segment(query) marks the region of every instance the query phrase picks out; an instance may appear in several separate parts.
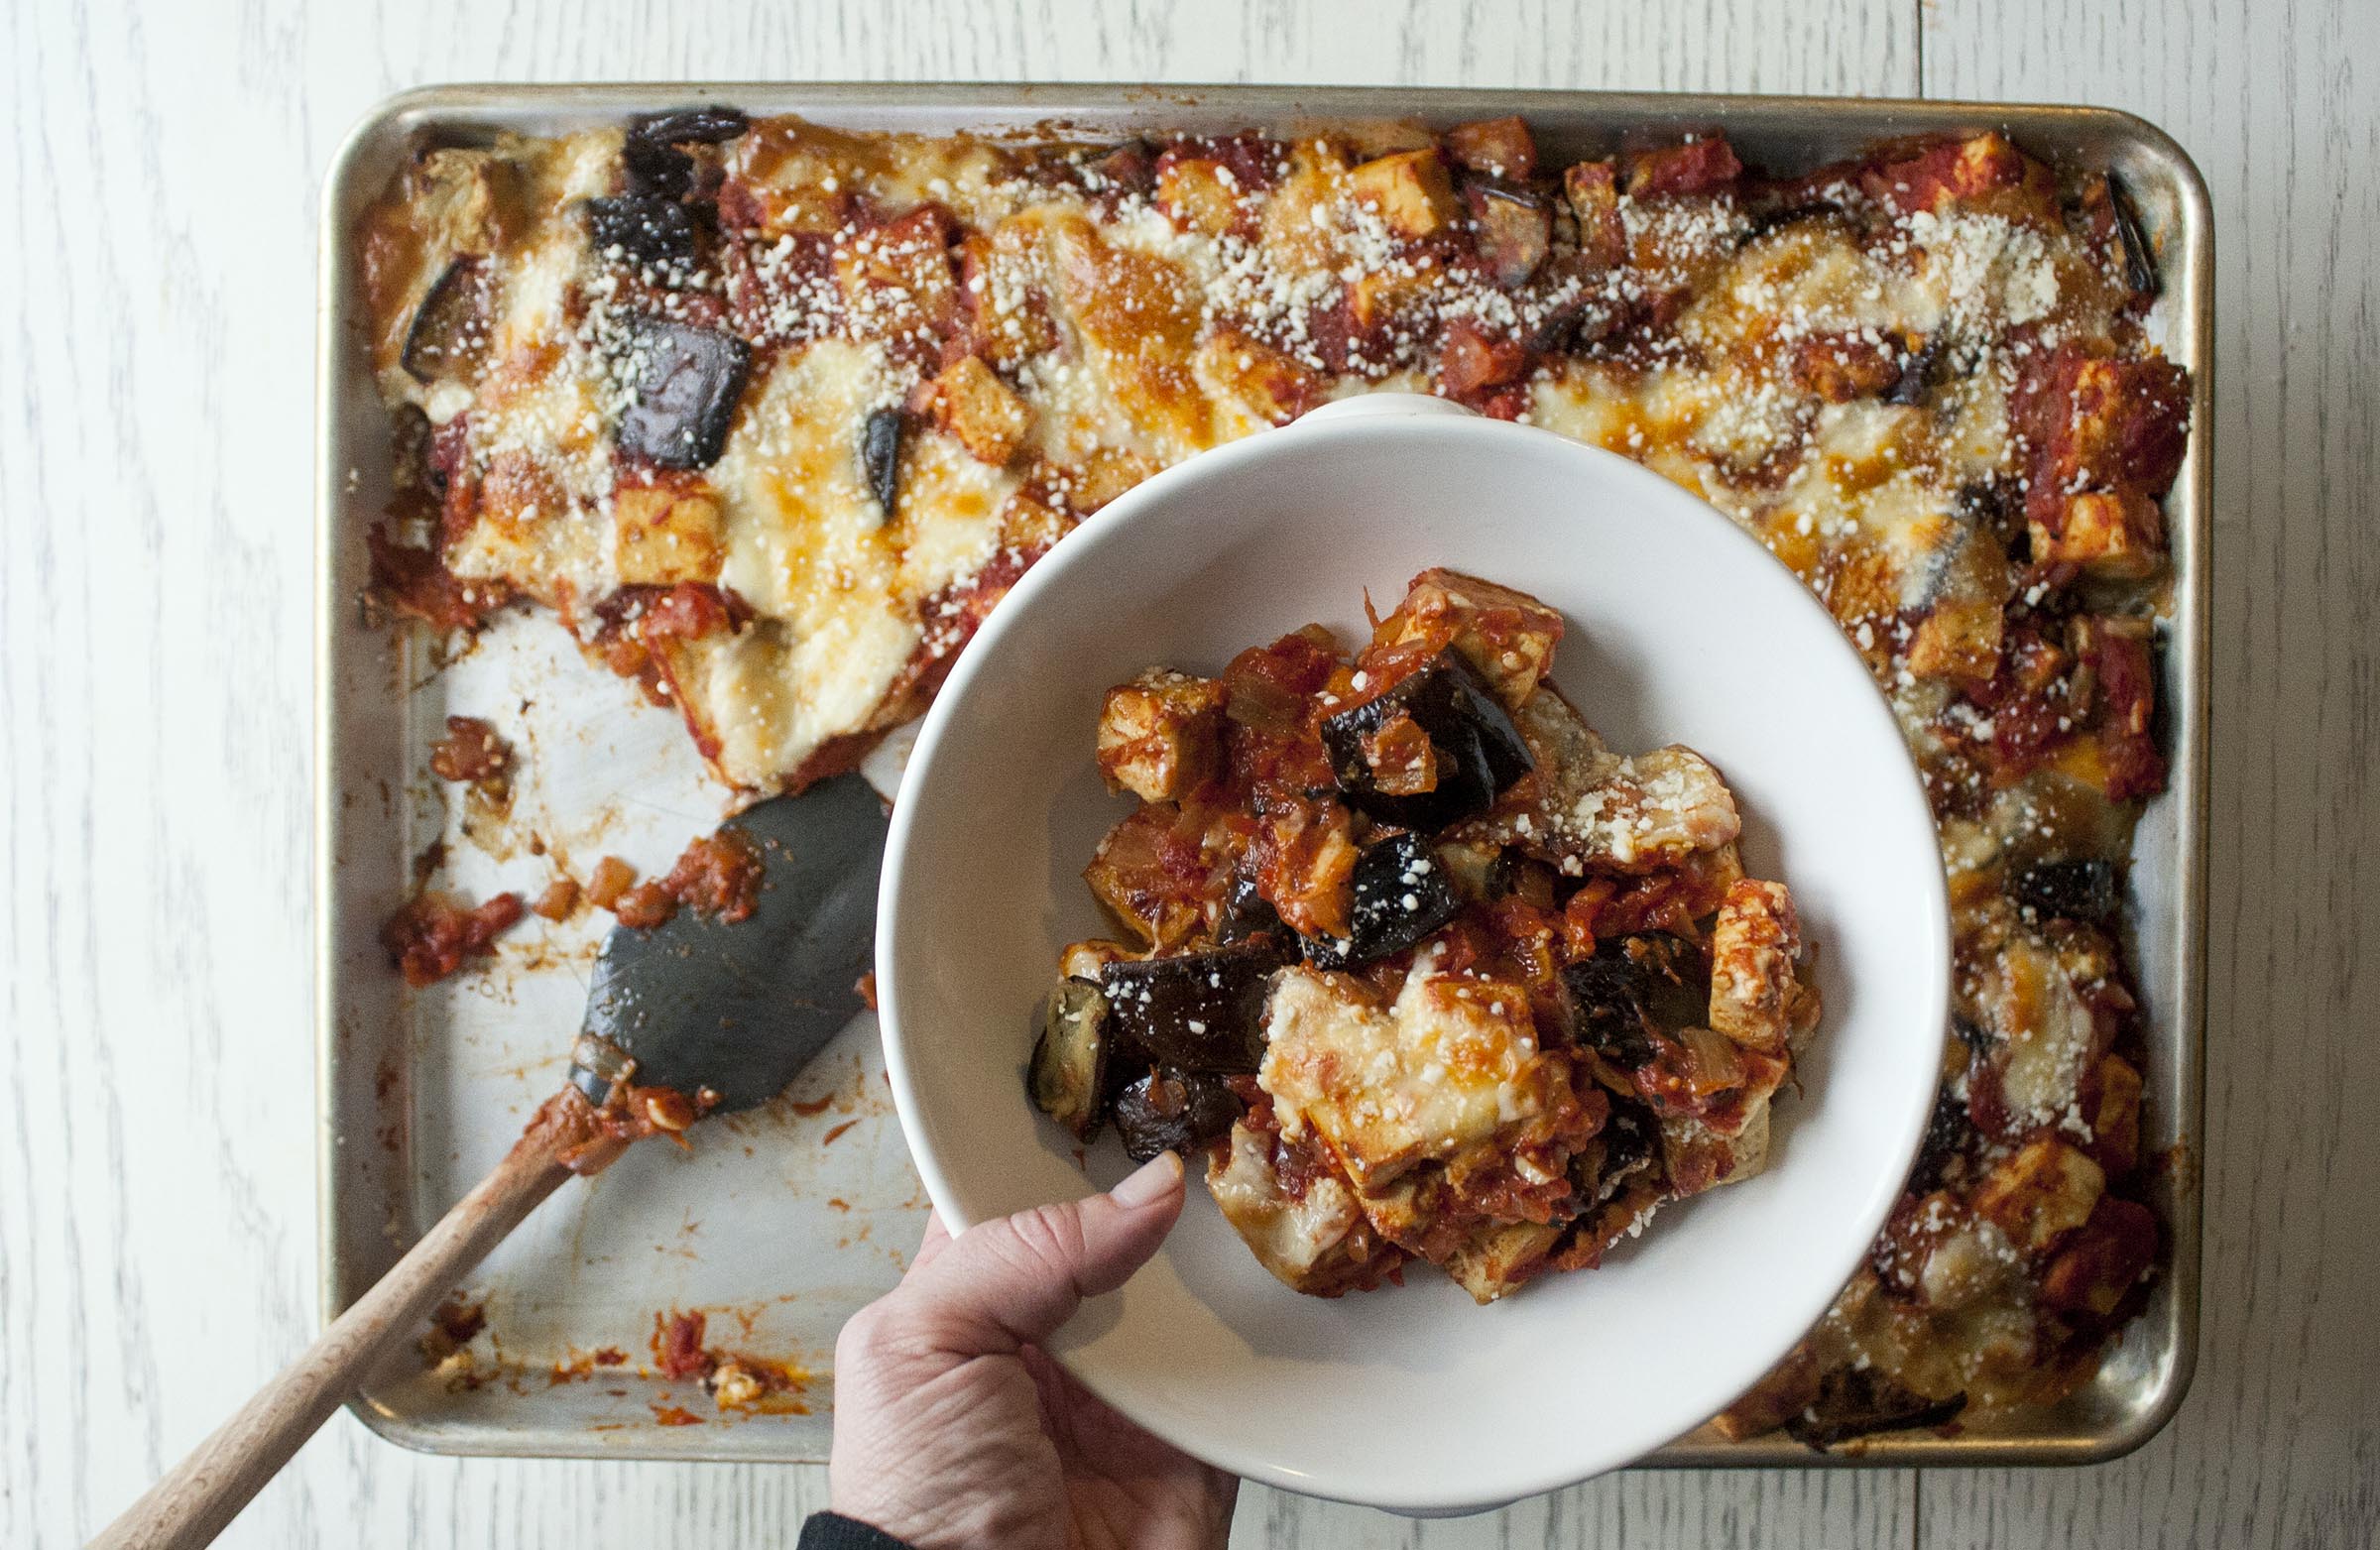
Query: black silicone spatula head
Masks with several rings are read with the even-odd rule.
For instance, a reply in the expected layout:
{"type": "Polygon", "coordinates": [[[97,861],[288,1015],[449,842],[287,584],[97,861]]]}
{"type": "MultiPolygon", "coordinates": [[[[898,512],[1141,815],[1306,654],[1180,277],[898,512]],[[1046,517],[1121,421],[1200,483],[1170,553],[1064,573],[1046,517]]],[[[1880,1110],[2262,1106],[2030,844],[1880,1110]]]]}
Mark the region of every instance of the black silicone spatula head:
{"type": "Polygon", "coordinates": [[[654,930],[614,927],[595,966],[581,1042],[575,1052],[570,1079],[597,1104],[605,1100],[622,1055],[634,1060],[633,1082],[718,1097],[710,1113],[752,1108],[772,1098],[862,1008],[857,984],[870,967],[876,899],[888,825],[883,801],[861,776],[852,773],[756,805],[725,824],[759,844],[765,871],[755,913],[728,924],[688,908],[654,930]]]}

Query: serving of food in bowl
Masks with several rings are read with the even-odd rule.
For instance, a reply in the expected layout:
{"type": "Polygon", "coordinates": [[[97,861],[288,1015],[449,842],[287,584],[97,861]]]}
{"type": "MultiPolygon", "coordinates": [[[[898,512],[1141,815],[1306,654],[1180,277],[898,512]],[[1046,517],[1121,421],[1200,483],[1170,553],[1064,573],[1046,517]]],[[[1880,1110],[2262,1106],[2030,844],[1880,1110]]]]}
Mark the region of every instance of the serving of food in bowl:
{"type": "Polygon", "coordinates": [[[1104,1399],[1184,1449],[1254,1480],[1409,1511],[1462,1511],[1553,1488],[1622,1464],[1717,1412],[1792,1347],[1855,1268],[1902,1185],[1932,1103],[1948,1010],[1948,915],[1931,817],[1893,719],[1854,649],[1785,567],[1719,513],[1627,460],[1432,401],[1373,396],[1166,471],[1085,523],[1024,576],[958,664],[920,734],[895,810],[880,908],[878,986],[892,1084],[921,1176],[952,1229],[1091,1190],[1164,1145],[1192,1151],[1208,1175],[1162,1255],[1061,1336],[1059,1357],[1104,1399]]]}
{"type": "Polygon", "coordinates": [[[1098,727],[1098,763],[1109,783],[1143,803],[1107,833],[1085,872],[1093,894],[1134,940],[1087,939],[1064,948],[1028,1075],[1034,1104],[1086,1143],[1111,1120],[1135,1161],[1172,1149],[1203,1156],[1216,1204],[1261,1264],[1291,1289],[1327,1297],[1399,1279],[1409,1259],[1437,1264],[1486,1304],[1547,1270],[1592,1267],[1665,1203],[1755,1174],[1766,1158],[1770,1104],[1820,1017],[1820,996],[1800,978],[1802,939],[1788,889],[1743,875],[1738,808],[1719,772],[1690,748],[1615,755],[1559,691],[1545,684],[1565,623],[1532,597],[1471,576],[1425,571],[1351,661],[1319,625],[1237,654],[1217,679],[1155,667],[1107,692],[1098,727]]]}

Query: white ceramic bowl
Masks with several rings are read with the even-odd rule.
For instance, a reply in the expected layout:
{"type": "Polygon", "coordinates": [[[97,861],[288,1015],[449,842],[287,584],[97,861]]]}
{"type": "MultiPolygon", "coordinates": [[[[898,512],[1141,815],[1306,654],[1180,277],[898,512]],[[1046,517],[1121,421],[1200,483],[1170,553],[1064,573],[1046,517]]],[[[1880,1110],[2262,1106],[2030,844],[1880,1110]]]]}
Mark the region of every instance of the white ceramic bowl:
{"type": "Polygon", "coordinates": [[[1233,654],[1319,618],[1351,648],[1365,638],[1364,592],[1389,607],[1418,570],[1442,564],[1532,592],[1568,619],[1554,680],[1618,750],[1685,742],[1720,765],[1744,809],[1747,870],[1791,884],[1827,1009],[1799,1095],[1780,1095],[1767,1172],[1671,1208],[1599,1270],[1550,1276],[1486,1309],[1424,1264],[1403,1285],[1330,1301],[1293,1295],[1257,1265],[1198,1186],[1164,1252],[1119,1293],[1086,1307],[1055,1345],[1068,1369],[1112,1405],[1186,1451],[1245,1477],[1299,1491],[1431,1515],[1492,1506],[1621,1466],[1720,1410],[1793,1345],[1852,1272],[1898,1192],[1930,1108],[1947,1013],[1948,913],[1933,825],[1901,736],[1854,651],[1787,568],[1720,514],[1647,469],[1544,431],[1479,418],[1433,399],[1353,400],[1160,473],[1095,516],[1032,567],[966,651],[923,725],[895,804],[879,911],[878,982],[891,1081],[917,1168],[950,1229],[1105,1187],[1129,1167],[1112,1133],[1093,1146],[1087,1178],[1064,1135],[1029,1107],[1020,1077],[1061,945],[1111,932],[1079,877],[1100,836],[1132,802],[1106,793],[1091,757],[1103,690],[1153,663],[1216,673],[1233,654]]]}

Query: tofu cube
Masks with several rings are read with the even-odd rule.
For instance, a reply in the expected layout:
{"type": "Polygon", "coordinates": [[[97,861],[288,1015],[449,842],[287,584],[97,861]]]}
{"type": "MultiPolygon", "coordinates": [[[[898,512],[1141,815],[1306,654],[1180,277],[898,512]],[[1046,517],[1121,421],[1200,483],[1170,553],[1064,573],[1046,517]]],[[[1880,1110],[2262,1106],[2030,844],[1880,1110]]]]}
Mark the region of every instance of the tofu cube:
{"type": "Polygon", "coordinates": [[[1035,275],[1034,256],[1004,228],[996,234],[972,233],[955,248],[961,297],[970,319],[969,341],[973,351],[996,367],[1007,367],[1058,348],[1059,336],[1049,313],[1046,296],[1035,275]]]}
{"type": "Polygon", "coordinates": [[[2083,359],[2073,368],[2069,425],[2071,436],[2054,471],[2071,490],[2078,475],[2094,487],[2133,486],[2151,496],[2162,496],[2173,484],[2186,449],[2190,413],[2188,372],[2160,356],[2133,360],[2083,359]]]}
{"type": "Polygon", "coordinates": [[[1710,1027],[1734,1043],[1769,1055],[1785,1052],[1792,1031],[1797,989],[1795,967],[1801,948],[1798,917],[1785,885],[1746,879],[1733,884],[1724,898],[1712,925],[1710,945],[1713,968],[1709,1013],[1710,1027]]]}
{"type": "Polygon", "coordinates": [[[1219,161],[1199,157],[1167,158],[1157,171],[1154,202],[1178,230],[1216,237],[1226,235],[1253,217],[1250,206],[1243,204],[1244,191],[1233,174],[1219,161]]]}
{"type": "Polygon", "coordinates": [[[1263,1266],[1290,1289],[1311,1295],[1337,1295],[1359,1280],[1366,1265],[1351,1252],[1350,1237],[1364,1220],[1345,1183],[1328,1175],[1312,1180],[1301,1195],[1291,1197],[1282,1186],[1272,1164],[1272,1135],[1241,1122],[1234,1125],[1229,1146],[1209,1157],[1207,1183],[1218,1209],[1263,1266]]]}
{"type": "Polygon", "coordinates": [[[1581,257],[1592,267],[1604,271],[1618,266],[1628,257],[1625,231],[1618,207],[1617,164],[1610,160],[1577,164],[1566,170],[1563,186],[1577,222],[1581,257]]]}
{"type": "Polygon", "coordinates": [[[922,205],[858,241],[835,249],[835,274],[853,332],[862,339],[914,338],[922,327],[938,333],[952,331],[959,317],[959,292],[952,247],[953,230],[948,214],[936,205],[922,205]]]}
{"type": "Polygon", "coordinates": [[[1177,801],[1216,772],[1221,761],[1223,716],[1227,695],[1222,682],[1164,669],[1152,669],[1107,692],[1098,728],[1097,762],[1112,790],[1129,790],[1150,802],[1177,801]]]}
{"type": "Polygon", "coordinates": [[[1227,325],[1218,329],[1200,344],[1196,367],[1201,382],[1215,398],[1238,404],[1254,417],[1273,424],[1286,423],[1324,400],[1326,390],[1319,375],[1291,357],[1259,341],[1244,331],[1227,325]]]}
{"type": "Polygon", "coordinates": [[[1145,454],[1126,449],[1103,447],[1094,449],[1077,468],[1070,470],[1067,507],[1077,518],[1091,515],[1159,471],[1157,463],[1145,454]]]}
{"type": "Polygon", "coordinates": [[[1998,132],[1987,132],[1964,140],[1945,142],[1926,148],[1908,159],[1887,163],[1863,175],[1869,191],[1901,212],[1942,211],[1956,204],[2037,224],[2052,224],[2058,219],[2057,180],[2047,167],[2027,156],[1998,132]]]}
{"type": "Polygon", "coordinates": [[[1935,606],[1914,632],[1907,660],[1910,672],[1922,677],[1948,678],[1977,686],[1989,682],[1997,670],[2003,637],[2003,606],[1992,598],[1945,598],[1935,606]]]}
{"type": "Polygon", "coordinates": [[[1948,166],[1945,180],[1951,192],[1961,197],[1972,197],[1997,188],[2018,186],[2025,180],[2028,171],[2027,158],[1998,132],[1985,132],[1960,144],[1948,166]]]}
{"type": "Polygon", "coordinates": [[[614,496],[614,559],[619,581],[625,585],[672,586],[683,582],[714,583],[720,572],[724,544],[722,508],[710,493],[688,493],[657,485],[621,488],[614,496]]]}
{"type": "Polygon", "coordinates": [[[2042,1276],[2041,1301],[2059,1310],[2084,1310],[2102,1319],[2112,1315],[2153,1261],[2159,1239],[2154,1213],[2141,1204],[2108,1195],[2100,1199],[2084,1226],[2055,1257],[2042,1276]]]}
{"type": "Polygon", "coordinates": [[[528,451],[508,449],[495,453],[480,484],[478,522],[508,538],[525,539],[539,527],[553,525],[571,515],[572,503],[548,467],[528,451]]]}
{"type": "Polygon", "coordinates": [[[2189,373],[2160,356],[2123,360],[2094,357],[2073,346],[2033,360],[2011,401],[2011,419],[2035,448],[2029,475],[2028,518],[2055,522],[2065,498],[2078,491],[2126,489],[2154,498],[2170,489],[2185,455],[2191,411],[2189,373]]]}
{"type": "Polygon", "coordinates": [[[1488,1226],[1446,1257],[1442,1266],[1480,1305],[1489,1304],[1521,1286],[1543,1266],[1546,1257],[1564,1230],[1554,1225],[1522,1222],[1488,1226]]]}
{"type": "Polygon", "coordinates": [[[2020,1250],[2035,1254],[2088,1220],[2104,1191],[2105,1176],[2101,1167],[2081,1149],[2053,1135],[2038,1135],[1993,1168],[1973,1195],[1974,1210],[1997,1225],[2020,1250]]]}
{"type": "Polygon", "coordinates": [[[2137,1069],[2117,1055],[2104,1056],[2095,1069],[2091,1085],[2094,1090],[2090,1111],[2091,1152],[2110,1174],[2128,1173],[2138,1161],[2143,1081],[2137,1069]]]}
{"type": "Polygon", "coordinates": [[[1392,269],[1368,271],[1359,277],[1349,291],[1350,315],[1358,330],[1367,335],[1376,335],[1388,329],[1430,292],[1431,274],[1402,266],[1392,269]]]}
{"type": "Polygon", "coordinates": [[[997,466],[1005,465],[1013,458],[1031,427],[1031,415],[1026,403],[980,358],[968,354],[944,369],[930,384],[929,410],[936,424],[956,437],[977,460],[997,466]]]}
{"type": "Polygon", "coordinates": [[[1410,240],[1429,237],[1448,229],[1457,220],[1458,206],[1446,168],[1433,148],[1383,156],[1357,166],[1348,177],[1356,198],[1376,208],[1391,231],[1410,240]]]}
{"type": "Polygon", "coordinates": [[[1105,939],[1089,939],[1067,945],[1060,955],[1060,977],[1085,979],[1097,982],[1101,977],[1101,971],[1109,963],[1130,960],[1138,956],[1132,948],[1121,943],[1105,939]]]}
{"type": "Polygon", "coordinates": [[[2029,523],[2034,561],[2044,565],[2076,565],[2084,575],[2109,580],[2142,580],[2155,574],[2164,562],[2163,515],[2156,501],[2131,488],[2108,491],[2087,491],[2065,498],[2062,525],[2055,533],[2039,520],[2029,523]]]}
{"type": "Polygon", "coordinates": [[[1536,154],[1533,136],[1524,119],[1516,115],[1456,125],[1445,133],[1444,141],[1446,152],[1457,164],[1474,172],[1522,182],[1534,175],[1536,154]]]}
{"type": "Polygon", "coordinates": [[[1441,567],[1418,574],[1397,609],[1375,629],[1374,646],[1384,648],[1411,643],[1452,646],[1478,670],[1507,707],[1517,709],[1531,694],[1549,667],[1564,629],[1563,618],[1526,594],[1441,567]]]}

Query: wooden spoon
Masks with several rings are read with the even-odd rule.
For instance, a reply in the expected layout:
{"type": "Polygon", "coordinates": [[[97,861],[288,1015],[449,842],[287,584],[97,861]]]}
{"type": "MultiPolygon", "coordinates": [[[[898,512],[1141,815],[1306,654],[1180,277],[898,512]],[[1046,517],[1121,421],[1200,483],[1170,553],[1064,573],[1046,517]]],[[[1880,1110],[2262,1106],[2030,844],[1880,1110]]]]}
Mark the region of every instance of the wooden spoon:
{"type": "Polygon", "coordinates": [[[299,1357],[89,1543],[97,1550],[191,1550],[209,1543],[345,1399],[390,1347],[418,1330],[433,1306],[574,1170],[591,1174],[627,1144],[604,1131],[596,1111],[617,1081],[714,1097],[705,1114],[749,1109],[774,1096],[861,1008],[856,985],[868,967],[887,821],[883,802],[862,776],[847,774],[792,795],[760,803],[726,823],[760,845],[766,870],[754,915],[731,925],[687,909],[651,932],[616,926],[601,950],[567,1087],[546,1102],[502,1161],[299,1357]]]}

